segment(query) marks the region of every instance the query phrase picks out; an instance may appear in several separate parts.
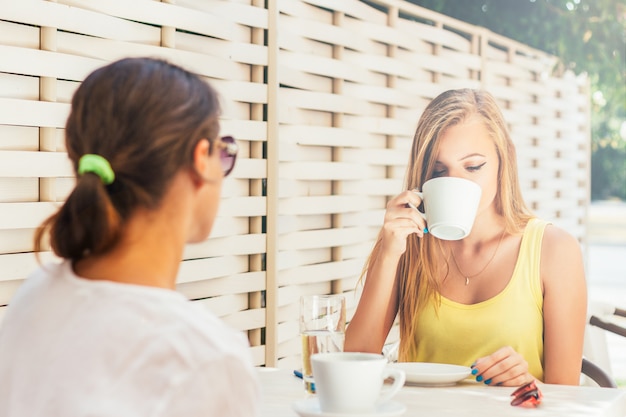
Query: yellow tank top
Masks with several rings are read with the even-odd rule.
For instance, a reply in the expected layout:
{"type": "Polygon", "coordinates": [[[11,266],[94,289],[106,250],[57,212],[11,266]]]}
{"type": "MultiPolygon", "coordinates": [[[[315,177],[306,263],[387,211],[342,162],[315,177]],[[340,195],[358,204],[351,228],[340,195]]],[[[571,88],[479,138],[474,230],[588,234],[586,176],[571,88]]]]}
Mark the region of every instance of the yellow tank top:
{"type": "Polygon", "coordinates": [[[504,290],[494,297],[483,302],[470,305],[461,304],[442,297],[437,316],[434,309],[434,300],[429,303],[420,315],[416,324],[416,348],[411,359],[417,362],[449,363],[469,366],[478,358],[488,355],[505,346],[511,346],[526,359],[529,365],[529,372],[539,380],[543,382],[543,300],[540,275],[540,263],[541,245],[544,229],[548,223],[537,219],[532,219],[526,226],[522,239],[517,261],[511,278],[504,290]]]}

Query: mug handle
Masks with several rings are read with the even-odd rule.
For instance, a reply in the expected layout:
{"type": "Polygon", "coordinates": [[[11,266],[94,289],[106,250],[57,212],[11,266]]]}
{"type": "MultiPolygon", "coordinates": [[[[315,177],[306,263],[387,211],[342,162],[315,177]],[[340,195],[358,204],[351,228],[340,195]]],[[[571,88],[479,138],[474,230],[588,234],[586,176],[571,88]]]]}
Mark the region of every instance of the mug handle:
{"type": "MultiPolygon", "coordinates": [[[[426,214],[420,211],[419,210],[415,205],[409,202],[409,203],[406,204],[410,205],[408,206],[416,210],[421,216],[424,220],[427,220],[426,215],[426,214]]],[[[412,192],[419,196],[423,201],[423,193],[418,191],[413,190],[412,192]]]]}
{"type": "Polygon", "coordinates": [[[404,385],[406,377],[405,373],[403,370],[391,368],[386,368],[383,374],[383,379],[392,378],[394,383],[389,387],[382,390],[379,398],[377,403],[382,403],[387,401],[397,394],[404,385]]]}

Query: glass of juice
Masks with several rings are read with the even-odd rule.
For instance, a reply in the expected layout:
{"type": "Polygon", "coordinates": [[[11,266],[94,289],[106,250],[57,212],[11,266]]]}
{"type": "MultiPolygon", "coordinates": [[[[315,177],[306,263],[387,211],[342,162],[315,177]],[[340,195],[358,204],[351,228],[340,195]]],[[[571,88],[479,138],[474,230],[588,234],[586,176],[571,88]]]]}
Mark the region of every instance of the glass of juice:
{"type": "Polygon", "coordinates": [[[299,324],[302,344],[302,374],[305,388],[308,393],[315,393],[315,388],[310,358],[311,355],[316,353],[339,352],[343,351],[346,320],[346,303],[345,296],[341,294],[333,294],[329,295],[306,295],[301,297],[300,302],[299,324]]]}

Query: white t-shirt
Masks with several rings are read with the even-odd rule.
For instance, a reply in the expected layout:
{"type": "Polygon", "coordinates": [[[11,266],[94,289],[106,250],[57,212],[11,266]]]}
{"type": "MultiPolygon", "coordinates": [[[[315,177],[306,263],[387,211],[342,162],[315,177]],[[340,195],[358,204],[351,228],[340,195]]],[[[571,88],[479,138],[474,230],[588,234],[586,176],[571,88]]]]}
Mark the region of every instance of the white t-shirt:
{"type": "Polygon", "coordinates": [[[253,417],[259,414],[259,385],[251,360],[248,343],[244,335],[230,328],[202,307],[191,303],[181,294],[171,290],[103,281],[93,281],[80,278],[73,273],[69,261],[58,264],[48,264],[28,278],[13,298],[0,328],[0,417],[96,417],[105,416],[196,417],[253,417]]]}

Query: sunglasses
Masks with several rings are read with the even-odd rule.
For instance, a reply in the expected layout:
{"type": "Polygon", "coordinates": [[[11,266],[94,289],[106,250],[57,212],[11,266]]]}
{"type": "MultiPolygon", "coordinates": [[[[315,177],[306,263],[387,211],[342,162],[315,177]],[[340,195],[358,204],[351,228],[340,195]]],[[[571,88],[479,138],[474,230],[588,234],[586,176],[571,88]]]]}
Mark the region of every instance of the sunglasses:
{"type": "Polygon", "coordinates": [[[220,158],[221,166],[223,173],[224,178],[230,174],[234,167],[239,148],[235,140],[232,136],[224,136],[216,143],[220,151],[220,158]]]}
{"type": "Polygon", "coordinates": [[[543,396],[541,392],[537,387],[534,380],[533,381],[522,386],[517,389],[510,395],[514,397],[510,405],[530,408],[538,406],[541,402],[543,396]]]}

